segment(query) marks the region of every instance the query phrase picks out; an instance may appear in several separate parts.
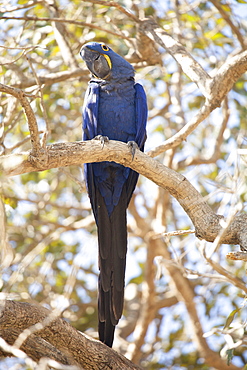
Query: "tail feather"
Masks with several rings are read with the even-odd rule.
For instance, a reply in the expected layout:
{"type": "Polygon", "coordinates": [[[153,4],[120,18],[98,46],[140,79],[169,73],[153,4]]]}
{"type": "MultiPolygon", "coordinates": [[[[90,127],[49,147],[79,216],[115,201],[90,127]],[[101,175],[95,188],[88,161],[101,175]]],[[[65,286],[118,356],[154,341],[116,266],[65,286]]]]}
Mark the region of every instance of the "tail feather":
{"type": "Polygon", "coordinates": [[[99,295],[98,306],[99,318],[98,327],[99,337],[100,341],[111,347],[114,339],[115,326],[116,326],[118,321],[115,321],[113,324],[110,317],[109,303],[110,299],[110,292],[104,292],[100,286],[100,282],[99,285],[99,295]]]}
{"type": "Polygon", "coordinates": [[[115,327],[122,315],[124,299],[125,271],[127,247],[127,233],[126,216],[127,200],[123,190],[122,196],[120,198],[119,202],[115,207],[111,215],[106,214],[107,210],[103,198],[100,193],[97,194],[99,207],[98,210],[98,230],[99,252],[99,266],[100,270],[99,283],[98,309],[99,313],[99,337],[101,341],[111,347],[113,342],[115,327]]]}
{"type": "MultiPolygon", "coordinates": [[[[87,164],[87,174],[89,194],[98,229],[99,259],[99,267],[100,271],[99,282],[98,311],[99,322],[98,327],[100,340],[111,347],[113,342],[115,327],[122,315],[124,300],[125,272],[127,247],[127,222],[126,211],[138,178],[138,172],[130,171],[127,180],[123,183],[120,197],[116,206],[114,206],[112,212],[106,204],[104,196],[104,190],[102,193],[102,183],[97,181],[98,177],[94,179],[93,170],[94,164],[87,164]]],[[[116,170],[116,166],[111,166],[103,169],[108,171],[110,181],[106,182],[107,189],[114,189],[113,185],[116,177],[120,172],[116,170]]]]}

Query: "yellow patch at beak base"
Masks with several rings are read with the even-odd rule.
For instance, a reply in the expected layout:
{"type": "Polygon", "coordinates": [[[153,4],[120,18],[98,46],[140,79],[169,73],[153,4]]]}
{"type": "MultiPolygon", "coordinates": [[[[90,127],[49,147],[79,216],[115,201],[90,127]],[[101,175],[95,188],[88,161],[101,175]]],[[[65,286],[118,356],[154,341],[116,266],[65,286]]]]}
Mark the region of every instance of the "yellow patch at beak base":
{"type": "Polygon", "coordinates": [[[111,60],[109,56],[105,54],[102,55],[105,57],[105,58],[107,62],[109,67],[110,67],[111,70],[112,66],[111,60]]]}

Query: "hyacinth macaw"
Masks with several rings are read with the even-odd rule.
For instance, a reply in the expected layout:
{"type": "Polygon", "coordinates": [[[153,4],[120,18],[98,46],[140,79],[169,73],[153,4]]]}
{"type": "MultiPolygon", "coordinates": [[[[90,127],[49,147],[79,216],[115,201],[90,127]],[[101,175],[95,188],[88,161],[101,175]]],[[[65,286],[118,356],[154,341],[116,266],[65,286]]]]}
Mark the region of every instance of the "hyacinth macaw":
{"type": "MultiPolygon", "coordinates": [[[[99,260],[99,266],[100,272],[98,286],[98,300],[99,338],[102,342],[111,347],[113,342],[115,328],[122,314],[123,309],[127,244],[127,228],[126,211],[138,179],[138,173],[117,163],[105,162],[85,164],[85,177],[89,196],[98,230],[99,260]]],[[[142,86],[134,81],[134,70],[131,64],[103,43],[91,42],[82,47],[80,53],[92,75],[85,97],[83,109],[83,120],[84,140],[99,138],[103,144],[105,140],[110,139],[128,143],[133,153],[135,149],[135,142],[143,152],[146,136],[147,106],[146,95],[142,86]]]]}

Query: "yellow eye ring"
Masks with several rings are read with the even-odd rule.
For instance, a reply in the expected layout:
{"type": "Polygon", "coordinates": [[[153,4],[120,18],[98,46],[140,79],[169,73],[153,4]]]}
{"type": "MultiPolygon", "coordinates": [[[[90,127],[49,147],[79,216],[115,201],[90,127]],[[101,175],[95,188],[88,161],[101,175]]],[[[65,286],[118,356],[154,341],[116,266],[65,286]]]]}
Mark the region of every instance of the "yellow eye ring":
{"type": "Polygon", "coordinates": [[[109,51],[109,47],[107,45],[103,44],[102,43],[101,48],[105,51],[109,51]]]}

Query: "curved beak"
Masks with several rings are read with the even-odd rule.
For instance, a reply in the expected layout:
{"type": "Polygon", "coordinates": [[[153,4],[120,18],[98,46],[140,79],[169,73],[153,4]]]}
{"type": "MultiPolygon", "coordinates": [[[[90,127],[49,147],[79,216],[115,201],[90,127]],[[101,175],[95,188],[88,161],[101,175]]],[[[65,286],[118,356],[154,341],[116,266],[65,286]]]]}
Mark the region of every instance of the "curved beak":
{"type": "Polygon", "coordinates": [[[91,72],[94,76],[100,79],[105,79],[109,76],[111,69],[111,62],[109,56],[104,54],[99,53],[99,52],[92,49],[88,46],[82,46],[81,51],[80,49],[80,54],[82,58],[86,63],[87,67],[91,72]]]}

